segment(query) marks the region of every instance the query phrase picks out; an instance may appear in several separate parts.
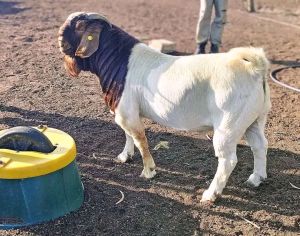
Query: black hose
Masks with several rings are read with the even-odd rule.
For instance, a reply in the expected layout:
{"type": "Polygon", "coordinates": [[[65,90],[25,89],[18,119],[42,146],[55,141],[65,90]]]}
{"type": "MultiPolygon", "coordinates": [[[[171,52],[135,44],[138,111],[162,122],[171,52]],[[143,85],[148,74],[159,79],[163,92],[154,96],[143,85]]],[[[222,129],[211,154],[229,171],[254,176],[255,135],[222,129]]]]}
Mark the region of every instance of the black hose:
{"type": "Polygon", "coordinates": [[[272,71],[271,70],[270,76],[273,81],[278,84],[282,86],[297,92],[300,92],[300,89],[296,88],[295,88],[284,83],[277,80],[276,75],[279,72],[285,69],[292,68],[299,68],[300,66],[300,65],[292,65],[294,66],[290,66],[282,67],[278,68],[272,71]]]}

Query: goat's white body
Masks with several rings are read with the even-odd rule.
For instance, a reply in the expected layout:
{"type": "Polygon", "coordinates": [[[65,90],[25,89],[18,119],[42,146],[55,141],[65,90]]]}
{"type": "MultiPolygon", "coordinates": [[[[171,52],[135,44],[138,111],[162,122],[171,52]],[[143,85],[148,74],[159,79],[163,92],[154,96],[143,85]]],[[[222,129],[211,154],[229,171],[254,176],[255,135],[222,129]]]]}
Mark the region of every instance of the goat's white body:
{"type": "MultiPolygon", "coordinates": [[[[140,109],[142,115],[159,123],[173,128],[185,130],[198,130],[204,127],[212,126],[212,122],[208,104],[210,99],[208,96],[209,85],[207,79],[202,79],[194,75],[197,70],[193,71],[194,67],[189,68],[188,64],[191,65],[186,59],[197,59],[200,57],[188,58],[174,58],[163,56],[163,60],[157,68],[150,70],[148,74],[141,80],[135,78],[141,82],[140,90],[138,93],[141,98],[140,109]]],[[[138,84],[138,81],[133,82],[138,84]]],[[[195,60],[190,62],[196,62],[195,60]]]]}
{"type": "Polygon", "coordinates": [[[176,57],[160,54],[144,45],[139,44],[134,48],[130,59],[125,88],[120,102],[116,112],[123,110],[122,113],[128,111],[128,107],[135,106],[138,110],[140,115],[153,120],[160,124],[174,128],[184,130],[201,130],[214,127],[218,124],[224,115],[228,111],[237,118],[241,115],[240,110],[247,103],[255,103],[256,108],[250,110],[252,114],[246,113],[250,116],[257,117],[260,112],[265,112],[268,108],[264,100],[264,95],[261,74],[250,75],[248,71],[242,71],[238,68],[238,73],[235,73],[229,53],[176,57]]]}
{"type": "Polygon", "coordinates": [[[119,104],[115,112],[116,116],[115,120],[127,133],[127,140],[124,150],[118,157],[123,163],[133,152],[133,140],[142,153],[144,164],[143,176],[150,178],[155,175],[155,164],[148,150],[148,144],[138,140],[144,140],[141,135],[143,128],[140,118],[145,117],[151,119],[159,124],[182,130],[202,130],[213,128],[214,132],[213,142],[216,156],[219,157],[219,165],[214,179],[208,190],[203,195],[202,201],[214,201],[217,195],[221,193],[231,172],[237,164],[236,145],[244,133],[248,142],[252,147],[255,159],[254,171],[247,181],[257,187],[266,176],[266,163],[265,158],[267,142],[263,133],[267,113],[270,107],[268,84],[265,81],[268,63],[261,49],[249,48],[242,48],[234,49],[226,53],[175,57],[159,53],[142,44],[137,44],[133,49],[130,57],[125,87],[119,104]]]}

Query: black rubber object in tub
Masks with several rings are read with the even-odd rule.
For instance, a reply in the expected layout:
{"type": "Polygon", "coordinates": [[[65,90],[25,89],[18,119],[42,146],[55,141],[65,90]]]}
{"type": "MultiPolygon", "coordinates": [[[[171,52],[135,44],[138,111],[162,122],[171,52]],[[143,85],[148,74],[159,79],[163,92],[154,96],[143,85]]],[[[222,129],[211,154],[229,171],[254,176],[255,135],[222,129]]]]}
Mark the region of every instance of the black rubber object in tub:
{"type": "Polygon", "coordinates": [[[0,149],[9,149],[19,151],[34,151],[44,153],[50,153],[56,148],[46,136],[41,132],[34,128],[25,126],[18,126],[20,127],[16,127],[5,130],[0,134],[0,149]]]}

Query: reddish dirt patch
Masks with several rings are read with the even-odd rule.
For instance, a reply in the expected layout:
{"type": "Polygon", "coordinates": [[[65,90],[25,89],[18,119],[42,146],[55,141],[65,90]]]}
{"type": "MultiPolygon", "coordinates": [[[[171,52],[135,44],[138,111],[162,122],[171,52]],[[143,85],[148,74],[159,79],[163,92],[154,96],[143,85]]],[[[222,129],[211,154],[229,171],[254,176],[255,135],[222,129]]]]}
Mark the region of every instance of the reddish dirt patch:
{"type": "MultiPolygon", "coordinates": [[[[193,0],[184,2],[179,0],[131,0],[43,1],[26,0],[28,1],[0,1],[0,30],[1,36],[0,75],[0,129],[20,125],[33,125],[42,124],[61,129],[71,134],[76,140],[78,148],[78,155],[77,159],[85,189],[85,201],[80,210],[59,219],[41,225],[10,231],[0,230],[0,235],[202,235],[206,233],[214,235],[298,235],[300,230],[299,191],[290,186],[289,182],[299,186],[300,144],[300,95],[270,82],[273,107],[268,120],[266,131],[270,147],[268,154],[268,181],[257,189],[249,189],[242,184],[251,172],[253,163],[251,150],[246,146],[240,145],[238,149],[239,162],[230,179],[222,197],[212,206],[200,205],[200,197],[215,173],[217,163],[211,143],[205,138],[205,134],[179,132],[162,127],[146,120],[147,133],[151,149],[162,139],[170,143],[170,150],[160,149],[152,152],[158,168],[158,176],[152,180],[145,180],[138,177],[142,169],[140,154],[135,155],[133,163],[121,165],[115,163],[114,159],[122,150],[125,140],[124,134],[116,124],[101,98],[99,84],[96,78],[89,74],[82,73],[79,79],[71,79],[65,73],[57,44],[57,30],[70,12],[77,11],[96,11],[104,13],[116,24],[137,37],[142,39],[165,38],[175,41],[180,52],[189,53],[194,51],[194,32],[198,15],[199,1],[193,0]],[[260,226],[259,230],[241,218],[242,216],[260,226]],[[121,196],[119,190],[124,192],[125,198],[122,203],[115,205],[121,196]]],[[[262,19],[256,16],[282,21],[299,26],[299,1],[293,0],[282,1],[276,0],[259,0],[258,13],[251,14],[244,11],[241,1],[231,0],[229,8],[228,23],[225,29],[222,51],[226,51],[232,47],[249,45],[263,47],[272,63],[272,68],[284,65],[300,63],[300,30],[294,27],[262,19]]],[[[292,84],[296,84],[299,79],[292,70],[287,70],[284,74],[292,84]]]]}

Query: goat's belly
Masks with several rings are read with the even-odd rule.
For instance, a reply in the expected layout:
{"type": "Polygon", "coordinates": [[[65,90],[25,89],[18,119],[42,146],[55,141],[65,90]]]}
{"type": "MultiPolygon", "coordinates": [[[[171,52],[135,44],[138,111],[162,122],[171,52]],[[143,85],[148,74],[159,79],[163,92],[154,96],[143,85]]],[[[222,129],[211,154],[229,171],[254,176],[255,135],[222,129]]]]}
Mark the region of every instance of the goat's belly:
{"type": "Polygon", "coordinates": [[[150,119],[162,125],[180,130],[185,130],[202,131],[207,130],[212,128],[212,122],[208,110],[197,106],[183,104],[182,106],[177,106],[171,109],[166,109],[163,104],[148,104],[147,108],[143,110],[142,115],[146,118],[150,119]]]}
{"type": "Polygon", "coordinates": [[[209,122],[201,122],[200,120],[192,122],[185,122],[185,120],[179,121],[165,120],[161,120],[163,121],[155,121],[158,123],[164,126],[178,130],[189,131],[203,131],[210,130],[213,128],[212,125],[209,124],[209,122]]]}

